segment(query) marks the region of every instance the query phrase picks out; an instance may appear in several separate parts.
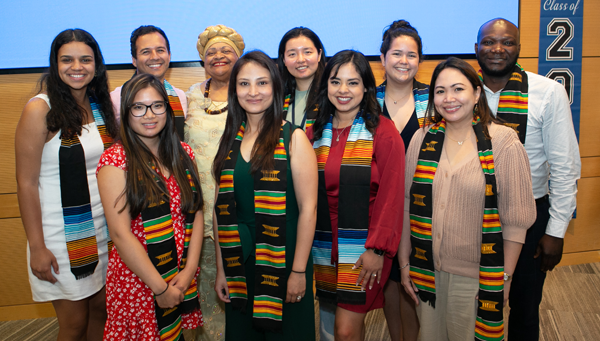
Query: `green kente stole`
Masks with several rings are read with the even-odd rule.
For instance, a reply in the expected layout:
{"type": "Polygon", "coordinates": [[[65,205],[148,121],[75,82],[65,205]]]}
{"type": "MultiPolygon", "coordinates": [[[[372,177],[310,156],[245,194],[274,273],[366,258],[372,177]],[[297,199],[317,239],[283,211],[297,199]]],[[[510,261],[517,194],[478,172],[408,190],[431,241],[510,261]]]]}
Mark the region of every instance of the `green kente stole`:
{"type": "MultiPolygon", "coordinates": [[[[181,262],[179,266],[170,205],[169,198],[165,195],[159,205],[151,205],[144,209],[141,214],[146,240],[148,257],[167,284],[181,271],[185,268],[189,244],[192,233],[195,212],[187,212],[184,226],[184,248],[181,262]]],[[[155,298],[155,312],[161,341],[184,340],[182,332],[182,315],[200,309],[198,297],[196,278],[194,277],[184,295],[184,301],[174,308],[168,309],[160,308],[155,298]]],[[[189,183],[196,197],[199,194],[192,180],[189,170],[186,170],[189,183]]],[[[165,186],[160,180],[157,173],[154,180],[165,186]]],[[[156,171],[154,165],[152,168],[156,171]]]]}
{"type": "MultiPolygon", "coordinates": [[[[514,68],[510,78],[500,95],[497,112],[496,116],[500,118],[506,126],[513,128],[517,133],[521,142],[524,144],[526,137],[528,110],[528,78],[526,73],[517,62],[514,68]]],[[[482,72],[480,69],[478,73],[480,78],[483,82],[482,72]]]]}
{"type": "Polygon", "coordinates": [[[176,130],[179,136],[181,141],[184,141],[184,129],[185,118],[183,109],[179,98],[175,90],[169,82],[165,78],[164,82],[164,86],[168,96],[169,103],[174,113],[176,130]]]}
{"type": "MultiPolygon", "coordinates": [[[[478,305],[475,329],[475,340],[504,340],[503,310],[504,266],[504,256],[502,232],[498,211],[496,182],[491,140],[486,139],[478,117],[473,120],[473,128],[476,136],[479,157],[486,183],[484,212],[482,226],[482,238],[480,263],[478,305]]],[[[418,295],[423,302],[427,302],[435,308],[436,293],[432,246],[432,227],[433,207],[432,190],[434,177],[443,148],[446,123],[442,120],[432,126],[426,134],[421,147],[410,193],[411,197],[410,210],[411,241],[412,247],[410,258],[410,277],[419,290],[418,295]]]]}
{"type": "Polygon", "coordinates": [[[246,278],[242,248],[238,227],[234,189],[234,172],[244,133],[246,123],[243,122],[233,143],[232,148],[221,172],[218,197],[215,206],[217,218],[219,242],[232,306],[245,312],[248,296],[246,280],[255,280],[253,315],[253,325],[260,330],[280,332],[282,328],[282,310],[287,291],[286,263],[285,258],[286,224],[287,154],[282,130],[289,128],[284,124],[280,130],[279,142],[274,151],[274,170],[260,170],[254,173],[254,196],[256,236],[256,278],[246,278]]]}
{"type": "MultiPolygon", "coordinates": [[[[305,122],[304,127],[299,127],[306,131],[307,128],[313,125],[316,119],[318,113],[318,109],[316,108],[312,110],[307,110],[305,114],[303,114],[305,118],[305,122]]],[[[283,110],[286,114],[285,115],[288,120],[287,113],[289,111],[289,107],[291,103],[291,94],[289,94],[285,97],[284,101],[284,105],[283,110]]],[[[295,109],[295,105],[293,109],[294,111],[295,109]]]]}

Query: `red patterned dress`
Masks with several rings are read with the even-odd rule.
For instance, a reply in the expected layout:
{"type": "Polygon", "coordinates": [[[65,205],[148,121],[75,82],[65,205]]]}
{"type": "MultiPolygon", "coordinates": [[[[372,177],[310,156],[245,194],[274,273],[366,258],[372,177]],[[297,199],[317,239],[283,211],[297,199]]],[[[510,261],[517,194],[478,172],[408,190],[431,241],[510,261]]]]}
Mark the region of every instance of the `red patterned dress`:
{"type": "MultiPolygon", "coordinates": [[[[149,287],[137,276],[131,271],[121,258],[115,245],[110,255],[107,272],[106,291],[107,312],[108,316],[104,332],[104,340],[125,340],[158,341],[159,335],[155,313],[153,293],[149,287]]],[[[175,179],[172,175],[166,182],[171,199],[170,205],[178,257],[178,265],[181,261],[184,245],[184,227],[185,215],[181,213],[180,189],[175,179]]],[[[111,165],[127,172],[127,161],[122,144],[116,143],[104,152],[100,159],[96,173],[104,166],[111,165]]],[[[199,310],[182,316],[182,328],[187,329],[193,329],[203,325],[202,312],[199,310]]],[[[131,223],[131,231],[147,251],[146,239],[140,213],[131,223]]],[[[194,155],[192,149],[186,144],[182,142],[183,147],[194,161],[194,155]]],[[[197,278],[199,270],[195,273],[197,278]]]]}

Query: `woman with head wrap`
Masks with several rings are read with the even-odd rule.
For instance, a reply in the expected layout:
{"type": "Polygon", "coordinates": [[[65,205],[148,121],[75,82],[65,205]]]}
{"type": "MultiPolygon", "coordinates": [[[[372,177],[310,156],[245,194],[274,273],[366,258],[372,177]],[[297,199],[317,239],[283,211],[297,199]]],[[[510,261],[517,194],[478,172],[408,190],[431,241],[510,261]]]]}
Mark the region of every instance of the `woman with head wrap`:
{"type": "MultiPolygon", "coordinates": [[[[211,168],[225,125],[228,109],[228,103],[227,98],[230,74],[234,64],[243,53],[245,45],[242,37],[234,30],[223,25],[208,26],[199,36],[197,43],[197,47],[200,57],[203,62],[207,79],[203,82],[192,85],[187,93],[188,107],[188,114],[184,130],[185,141],[191,146],[195,153],[205,206],[205,212],[212,212],[214,204],[215,181],[211,173],[211,168]]],[[[204,318],[208,323],[196,330],[196,340],[223,340],[225,319],[224,304],[218,299],[214,290],[214,283],[216,275],[216,270],[212,214],[204,214],[204,241],[200,261],[201,273],[198,278],[198,288],[202,310],[205,312],[204,318]]]]}

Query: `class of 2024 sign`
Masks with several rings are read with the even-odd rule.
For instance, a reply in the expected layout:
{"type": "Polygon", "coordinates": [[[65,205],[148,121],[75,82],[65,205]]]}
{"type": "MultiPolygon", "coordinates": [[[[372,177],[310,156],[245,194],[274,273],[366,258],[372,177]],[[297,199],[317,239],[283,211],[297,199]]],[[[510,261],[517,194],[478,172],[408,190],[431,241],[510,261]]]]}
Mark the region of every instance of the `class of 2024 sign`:
{"type": "Polygon", "coordinates": [[[574,126],[577,137],[579,140],[582,56],[583,8],[583,0],[541,0],[538,74],[542,75],[555,80],[564,86],[569,98],[574,126]]]}

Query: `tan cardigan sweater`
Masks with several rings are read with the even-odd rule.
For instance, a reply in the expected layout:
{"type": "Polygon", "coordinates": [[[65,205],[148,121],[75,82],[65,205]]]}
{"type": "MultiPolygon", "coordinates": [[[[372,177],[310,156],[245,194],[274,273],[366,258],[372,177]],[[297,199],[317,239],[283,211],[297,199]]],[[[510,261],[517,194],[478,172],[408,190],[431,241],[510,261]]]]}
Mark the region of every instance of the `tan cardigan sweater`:
{"type": "MultiPolygon", "coordinates": [[[[444,151],[440,159],[433,183],[433,221],[432,228],[434,265],[436,270],[473,278],[479,278],[479,269],[482,225],[484,205],[485,180],[477,152],[473,152],[451,167],[444,151]]],[[[536,218],[536,207],[532,189],[530,168],[527,155],[514,130],[505,126],[493,124],[490,128],[497,186],[499,215],[502,226],[503,239],[520,243],[524,243],[527,229],[533,224],[536,218]]],[[[409,213],[410,190],[421,145],[427,130],[419,129],[414,135],[406,154],[405,199],[405,212],[403,238],[408,238],[410,234],[409,213]]],[[[449,139],[444,143],[452,143],[449,139]]]]}

